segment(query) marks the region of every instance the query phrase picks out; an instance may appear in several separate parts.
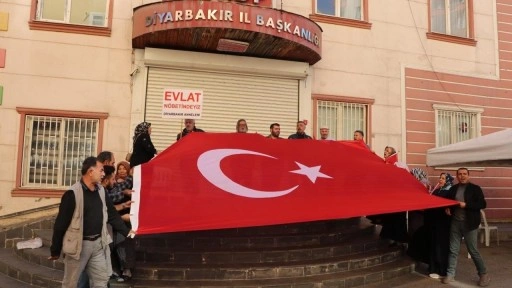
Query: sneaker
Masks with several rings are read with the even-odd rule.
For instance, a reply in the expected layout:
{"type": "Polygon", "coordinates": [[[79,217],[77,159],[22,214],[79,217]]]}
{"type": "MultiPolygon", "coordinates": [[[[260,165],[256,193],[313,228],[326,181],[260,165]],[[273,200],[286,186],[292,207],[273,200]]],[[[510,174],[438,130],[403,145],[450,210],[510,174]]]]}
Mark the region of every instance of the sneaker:
{"type": "Polygon", "coordinates": [[[479,286],[484,287],[489,285],[490,284],[490,280],[491,280],[489,275],[486,273],[481,275],[480,274],[480,279],[478,283],[479,286]]]}
{"type": "Polygon", "coordinates": [[[447,276],[445,277],[440,281],[444,284],[448,284],[454,281],[454,278],[451,276],[447,276]]]}
{"type": "Polygon", "coordinates": [[[429,277],[435,279],[439,279],[440,277],[440,275],[436,273],[433,273],[429,274],[429,277]]]}

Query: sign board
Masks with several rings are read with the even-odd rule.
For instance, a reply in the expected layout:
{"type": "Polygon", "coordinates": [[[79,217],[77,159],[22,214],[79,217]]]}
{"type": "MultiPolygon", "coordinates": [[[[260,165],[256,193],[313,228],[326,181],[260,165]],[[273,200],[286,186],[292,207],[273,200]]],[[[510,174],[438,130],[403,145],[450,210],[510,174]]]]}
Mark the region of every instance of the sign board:
{"type": "Polygon", "coordinates": [[[203,90],[182,89],[170,88],[166,88],[163,93],[162,114],[162,118],[185,119],[199,119],[202,117],[203,103],[203,90]]]}

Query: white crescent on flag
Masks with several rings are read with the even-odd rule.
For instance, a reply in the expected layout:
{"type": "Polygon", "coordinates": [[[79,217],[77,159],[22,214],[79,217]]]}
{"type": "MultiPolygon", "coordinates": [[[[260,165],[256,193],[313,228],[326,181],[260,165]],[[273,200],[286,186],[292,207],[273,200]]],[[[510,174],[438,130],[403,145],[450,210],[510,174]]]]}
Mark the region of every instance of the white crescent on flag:
{"type": "Polygon", "coordinates": [[[262,191],[253,189],[240,185],[225,175],[220,166],[220,162],[226,157],[234,155],[246,154],[247,155],[254,155],[277,159],[274,157],[269,155],[247,150],[239,149],[216,149],[207,151],[200,155],[197,162],[197,165],[200,172],[208,181],[217,187],[229,193],[240,196],[250,198],[271,198],[283,196],[293,191],[299,187],[299,184],[289,189],[278,191],[262,191]]]}

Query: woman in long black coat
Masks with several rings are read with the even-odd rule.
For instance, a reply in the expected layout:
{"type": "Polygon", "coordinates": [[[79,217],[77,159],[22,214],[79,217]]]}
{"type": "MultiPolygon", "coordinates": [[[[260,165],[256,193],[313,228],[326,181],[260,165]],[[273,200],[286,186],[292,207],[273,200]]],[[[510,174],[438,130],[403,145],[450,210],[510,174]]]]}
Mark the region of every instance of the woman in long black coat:
{"type": "MultiPolygon", "coordinates": [[[[446,276],[448,263],[451,216],[448,216],[445,212],[445,208],[440,208],[428,209],[425,213],[425,225],[430,232],[429,267],[430,276],[434,278],[442,277],[446,276]]],[[[431,194],[440,197],[447,198],[447,192],[453,184],[454,178],[448,173],[441,173],[438,183],[431,194]]]]}
{"type": "Polygon", "coordinates": [[[150,133],[151,135],[151,123],[147,122],[142,122],[136,126],[134,133],[133,140],[133,150],[130,160],[130,166],[133,167],[147,162],[153,158],[157,153],[157,152],[151,140],[150,133]]]}

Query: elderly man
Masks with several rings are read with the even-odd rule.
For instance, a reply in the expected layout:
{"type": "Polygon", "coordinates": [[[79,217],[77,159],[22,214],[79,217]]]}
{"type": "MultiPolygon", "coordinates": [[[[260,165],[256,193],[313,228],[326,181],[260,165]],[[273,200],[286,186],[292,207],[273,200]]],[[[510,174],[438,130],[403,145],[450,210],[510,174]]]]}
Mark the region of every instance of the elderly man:
{"type": "Polygon", "coordinates": [[[297,132],[289,136],[288,139],[311,139],[313,138],[305,133],[306,123],[303,121],[298,121],[297,124],[296,130],[297,132]]]}
{"type": "Polygon", "coordinates": [[[183,137],[184,137],[189,134],[195,132],[204,132],[203,130],[196,127],[195,124],[195,120],[193,119],[185,119],[185,127],[182,132],[181,132],[177,134],[177,141],[178,141],[183,137]]]}
{"type": "Polygon", "coordinates": [[[329,128],[325,126],[321,126],[319,130],[320,134],[320,140],[332,140],[329,137],[329,128]]]}
{"type": "Polygon", "coordinates": [[[480,278],[478,284],[480,286],[488,286],[490,282],[490,277],[487,273],[486,267],[477,247],[477,241],[478,229],[481,222],[481,217],[480,210],[486,208],[486,201],[481,187],[470,182],[469,171],[467,168],[458,168],[457,175],[458,184],[451,187],[446,197],[460,202],[457,206],[451,207],[446,209],[446,213],[452,217],[450,232],[450,249],[448,261],[447,276],[443,278],[442,283],[448,284],[454,280],[458,256],[462,239],[464,239],[467,249],[475,265],[480,278]]]}
{"type": "Polygon", "coordinates": [[[99,184],[104,176],[103,164],[94,157],[84,159],[81,172],[82,176],[81,180],[74,184],[62,197],[57,217],[55,221],[49,260],[57,260],[62,252],[65,256],[64,261],[64,277],[62,287],[71,288],[77,287],[79,276],[85,269],[91,283],[91,287],[98,288],[105,288],[112,273],[109,245],[111,241],[107,231],[107,223],[112,225],[113,229],[124,235],[133,237],[134,232],[127,227],[121,218],[110,200],[106,195],[104,188],[99,184]]]}
{"type": "Polygon", "coordinates": [[[274,139],[281,139],[283,138],[279,137],[280,133],[280,124],[278,123],[274,123],[270,125],[270,133],[267,137],[267,138],[274,139]]]}

